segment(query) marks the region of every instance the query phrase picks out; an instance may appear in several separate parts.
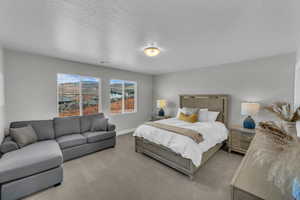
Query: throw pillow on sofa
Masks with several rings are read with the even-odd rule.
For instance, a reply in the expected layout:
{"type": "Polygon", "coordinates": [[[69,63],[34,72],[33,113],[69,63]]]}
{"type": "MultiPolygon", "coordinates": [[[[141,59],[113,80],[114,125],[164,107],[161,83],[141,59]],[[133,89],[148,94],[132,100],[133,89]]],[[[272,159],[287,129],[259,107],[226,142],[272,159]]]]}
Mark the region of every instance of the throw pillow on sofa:
{"type": "Polygon", "coordinates": [[[91,124],[91,130],[92,132],[99,131],[107,131],[108,123],[108,119],[106,118],[94,118],[91,124]]]}
{"type": "Polygon", "coordinates": [[[31,125],[28,126],[19,128],[11,128],[10,131],[10,135],[13,139],[18,145],[21,148],[27,145],[37,142],[38,137],[31,125]]]}

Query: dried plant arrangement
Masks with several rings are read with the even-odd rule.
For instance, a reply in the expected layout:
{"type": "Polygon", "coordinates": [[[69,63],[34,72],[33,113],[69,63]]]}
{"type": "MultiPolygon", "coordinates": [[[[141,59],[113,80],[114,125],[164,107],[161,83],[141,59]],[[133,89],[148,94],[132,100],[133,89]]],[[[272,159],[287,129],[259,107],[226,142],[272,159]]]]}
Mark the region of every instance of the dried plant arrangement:
{"type": "Polygon", "coordinates": [[[285,130],[274,122],[259,122],[259,130],[264,136],[260,144],[255,153],[255,162],[262,164],[270,164],[270,168],[268,172],[268,181],[273,182],[288,199],[292,199],[292,192],[293,183],[296,181],[300,182],[300,139],[296,136],[291,136],[287,134],[285,130]]]}
{"type": "Polygon", "coordinates": [[[272,140],[273,140],[275,144],[279,144],[282,145],[287,144],[293,140],[294,139],[292,136],[288,135],[286,131],[280,126],[275,123],[276,122],[270,121],[264,121],[259,123],[259,129],[260,129],[262,133],[267,134],[269,135],[272,140]]]}
{"type": "Polygon", "coordinates": [[[294,112],[291,108],[291,105],[287,103],[282,102],[278,102],[276,103],[275,103],[270,106],[266,106],[265,109],[273,113],[278,116],[281,120],[289,122],[295,122],[299,120],[300,120],[300,107],[298,107],[294,112]]]}

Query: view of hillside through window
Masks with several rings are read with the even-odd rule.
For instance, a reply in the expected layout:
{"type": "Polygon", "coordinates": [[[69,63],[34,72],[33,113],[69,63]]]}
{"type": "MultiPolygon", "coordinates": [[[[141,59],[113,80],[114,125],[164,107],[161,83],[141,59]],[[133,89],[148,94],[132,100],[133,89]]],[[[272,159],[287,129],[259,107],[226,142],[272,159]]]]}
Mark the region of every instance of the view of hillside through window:
{"type": "Polygon", "coordinates": [[[73,116],[85,115],[94,114],[99,112],[99,87],[100,81],[98,78],[81,76],[80,75],[62,74],[57,74],[58,94],[58,108],[60,117],[73,116]]]}
{"type": "Polygon", "coordinates": [[[117,113],[115,114],[126,113],[135,112],[136,110],[136,82],[131,81],[115,80],[111,80],[110,83],[110,109],[111,113],[117,113]]]}

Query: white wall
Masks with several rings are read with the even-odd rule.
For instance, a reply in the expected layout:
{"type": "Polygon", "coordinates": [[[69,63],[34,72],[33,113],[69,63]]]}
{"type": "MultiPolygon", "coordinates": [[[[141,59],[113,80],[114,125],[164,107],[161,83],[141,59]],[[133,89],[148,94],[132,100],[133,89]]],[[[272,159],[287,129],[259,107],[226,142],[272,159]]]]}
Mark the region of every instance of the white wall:
{"type": "MultiPolygon", "coordinates": [[[[131,72],[108,68],[74,62],[12,50],[4,49],[5,83],[6,94],[5,98],[6,102],[6,126],[10,121],[41,119],[48,119],[57,116],[56,73],[65,73],[78,74],[102,78],[102,106],[104,113],[110,117],[112,122],[117,124],[119,130],[132,129],[147,120],[151,117],[153,104],[155,105],[155,100],[162,98],[167,99],[169,103],[169,107],[167,113],[174,114],[179,102],[178,94],[228,94],[231,96],[230,107],[230,115],[229,119],[231,124],[240,123],[243,118],[240,114],[240,103],[243,101],[256,101],[266,105],[278,100],[294,103],[294,79],[296,54],[290,54],[255,60],[198,69],[154,76],[131,72]],[[119,115],[109,115],[109,87],[108,83],[110,78],[138,81],[138,113],[119,115]]],[[[257,120],[270,119],[271,115],[263,111],[259,115],[255,117],[257,120]]]]}
{"type": "Polygon", "coordinates": [[[117,125],[118,130],[123,130],[135,128],[145,121],[150,119],[152,111],[152,76],[109,68],[79,63],[43,56],[6,49],[4,50],[5,66],[5,79],[7,110],[7,122],[22,120],[49,119],[57,116],[57,88],[56,77],[57,73],[62,73],[77,74],[102,78],[102,107],[105,114],[108,115],[112,122],[117,125]],[[109,115],[109,81],[111,78],[125,80],[137,81],[138,85],[138,113],[118,115],[109,115]]]}
{"type": "Polygon", "coordinates": [[[295,71],[295,106],[300,106],[300,11],[299,13],[300,5],[300,1],[298,0],[293,0],[292,3],[294,11],[293,13],[294,15],[294,19],[293,17],[294,23],[294,31],[299,34],[297,34],[296,43],[297,41],[297,50],[298,48],[297,55],[297,62],[295,66],[296,70],[295,71]]]}
{"type": "MultiPolygon", "coordinates": [[[[285,101],[293,104],[294,98],[294,79],[296,54],[287,54],[278,56],[237,63],[208,67],[200,69],[166,74],[162,75],[154,76],[154,95],[153,93],[154,101],[160,98],[168,100],[169,104],[167,112],[173,115],[177,109],[179,103],[179,99],[178,95],[183,94],[228,94],[231,98],[229,108],[229,124],[241,123],[243,118],[240,114],[240,110],[241,102],[246,101],[252,101],[261,103],[263,105],[270,104],[276,101],[285,101]]],[[[275,119],[273,116],[265,111],[261,111],[255,118],[258,121],[265,119],[275,119]]]]}
{"type": "MultiPolygon", "coordinates": [[[[300,19],[300,11],[299,13],[300,5],[300,1],[298,0],[293,0],[294,18],[294,30],[296,31],[297,35],[296,41],[297,41],[297,63],[295,67],[296,68],[295,75],[295,107],[296,107],[300,106],[300,19]]],[[[300,121],[298,121],[297,124],[297,128],[298,136],[300,136],[300,121]]]]}
{"type": "MultiPolygon", "coordinates": [[[[300,46],[299,46],[297,54],[298,54],[297,57],[297,62],[295,68],[295,81],[294,94],[295,92],[294,98],[295,108],[299,107],[300,105],[300,46]]],[[[300,121],[298,121],[297,124],[297,133],[300,138],[300,121]]]]}
{"type": "Polygon", "coordinates": [[[3,56],[3,49],[0,45],[0,145],[2,141],[4,136],[5,118],[5,109],[4,86],[4,73],[3,56]]]}
{"type": "MultiPolygon", "coordinates": [[[[300,106],[300,52],[299,53],[298,51],[299,55],[297,59],[297,62],[295,66],[295,89],[294,87],[295,92],[295,96],[294,100],[295,102],[295,106],[300,106]]],[[[300,51],[300,47],[299,50],[300,51]]]]}

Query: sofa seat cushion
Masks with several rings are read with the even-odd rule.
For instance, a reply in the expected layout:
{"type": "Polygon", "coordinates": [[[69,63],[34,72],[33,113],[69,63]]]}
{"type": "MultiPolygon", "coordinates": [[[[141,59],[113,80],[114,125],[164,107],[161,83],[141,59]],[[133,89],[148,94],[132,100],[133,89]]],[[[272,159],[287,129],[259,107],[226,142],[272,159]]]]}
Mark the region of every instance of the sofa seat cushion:
{"type": "Polygon", "coordinates": [[[114,131],[101,131],[97,132],[87,132],[82,134],[87,138],[88,143],[92,143],[102,141],[116,136],[116,132],[114,131]]]}
{"type": "Polygon", "coordinates": [[[43,141],[32,144],[24,147],[24,148],[9,152],[3,155],[0,160],[0,183],[4,183],[10,181],[26,177],[35,174],[54,168],[59,166],[63,163],[63,159],[61,150],[60,150],[59,146],[55,140],[49,140],[47,141],[43,141]]]}
{"type": "Polygon", "coordinates": [[[75,146],[81,145],[87,143],[87,138],[86,138],[80,134],[70,134],[72,135],[63,136],[56,139],[61,149],[69,148],[75,146]]]}

